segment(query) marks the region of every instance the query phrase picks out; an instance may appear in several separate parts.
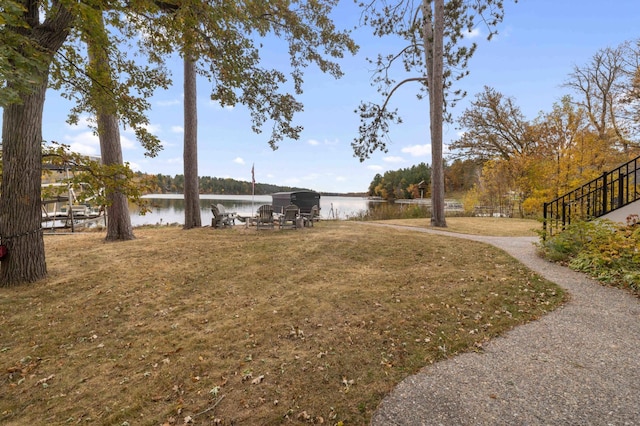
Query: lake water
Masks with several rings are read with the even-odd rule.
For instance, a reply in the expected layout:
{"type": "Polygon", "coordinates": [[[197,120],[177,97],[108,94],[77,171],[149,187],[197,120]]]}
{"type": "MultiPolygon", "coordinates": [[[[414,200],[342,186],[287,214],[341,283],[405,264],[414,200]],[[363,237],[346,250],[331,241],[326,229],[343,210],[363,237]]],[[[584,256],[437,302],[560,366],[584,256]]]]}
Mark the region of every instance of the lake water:
{"type": "MultiPolygon", "coordinates": [[[[184,199],[182,194],[151,194],[143,197],[152,204],[152,211],[142,216],[136,213],[135,209],[132,209],[131,219],[133,227],[148,224],[184,223],[184,199]]],[[[260,205],[273,203],[271,195],[248,196],[240,195],[222,195],[200,194],[200,201],[201,213],[203,225],[210,224],[212,219],[211,204],[222,204],[227,211],[235,212],[241,215],[253,215],[260,205]]],[[[327,196],[322,196],[320,200],[320,216],[324,219],[346,219],[369,209],[372,205],[379,204],[379,201],[373,201],[363,197],[327,196]]]]}

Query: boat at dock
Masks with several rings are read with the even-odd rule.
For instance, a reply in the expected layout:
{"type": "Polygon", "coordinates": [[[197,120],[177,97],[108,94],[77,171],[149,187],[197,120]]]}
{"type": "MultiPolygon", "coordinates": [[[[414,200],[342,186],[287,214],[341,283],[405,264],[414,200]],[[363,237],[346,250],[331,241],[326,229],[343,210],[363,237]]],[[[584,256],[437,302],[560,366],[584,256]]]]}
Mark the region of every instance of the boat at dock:
{"type": "Polygon", "coordinates": [[[51,199],[43,200],[42,207],[42,229],[66,229],[71,228],[73,230],[77,227],[89,226],[96,223],[98,219],[105,217],[105,210],[87,203],[83,204],[69,204],[69,198],[65,196],[59,196],[51,199]]]}

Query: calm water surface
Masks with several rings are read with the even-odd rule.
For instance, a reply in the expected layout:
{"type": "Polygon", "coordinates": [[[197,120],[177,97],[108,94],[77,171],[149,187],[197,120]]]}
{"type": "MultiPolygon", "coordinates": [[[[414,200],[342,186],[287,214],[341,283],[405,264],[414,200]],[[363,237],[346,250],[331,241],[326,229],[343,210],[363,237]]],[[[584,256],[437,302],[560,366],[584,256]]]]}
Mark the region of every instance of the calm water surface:
{"type": "MultiPolygon", "coordinates": [[[[182,194],[154,194],[143,197],[151,201],[152,211],[143,216],[138,214],[132,209],[131,221],[133,226],[148,224],[184,223],[184,199],[182,194]]],[[[227,211],[235,212],[241,215],[253,215],[260,205],[272,203],[271,195],[250,196],[236,195],[222,195],[200,194],[200,203],[203,225],[210,224],[212,217],[210,208],[211,204],[222,204],[227,211]]],[[[379,203],[362,197],[322,196],[320,200],[320,217],[326,219],[346,219],[369,209],[371,205],[379,203]]]]}

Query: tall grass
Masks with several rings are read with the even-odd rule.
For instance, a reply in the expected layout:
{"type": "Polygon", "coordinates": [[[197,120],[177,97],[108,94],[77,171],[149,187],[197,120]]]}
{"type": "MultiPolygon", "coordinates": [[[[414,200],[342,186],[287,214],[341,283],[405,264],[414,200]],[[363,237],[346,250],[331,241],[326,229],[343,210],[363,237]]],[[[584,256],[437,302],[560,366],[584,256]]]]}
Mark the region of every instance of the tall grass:
{"type": "Polygon", "coordinates": [[[350,220],[372,221],[377,220],[404,219],[426,218],[431,216],[431,210],[430,206],[417,204],[381,203],[372,208],[349,217],[350,220]]]}
{"type": "MultiPolygon", "coordinates": [[[[401,219],[406,219],[431,218],[431,206],[423,204],[393,203],[381,203],[365,211],[361,211],[357,214],[348,217],[349,220],[370,221],[401,219]]],[[[466,217],[469,215],[462,211],[445,211],[447,217],[466,217]]]]}

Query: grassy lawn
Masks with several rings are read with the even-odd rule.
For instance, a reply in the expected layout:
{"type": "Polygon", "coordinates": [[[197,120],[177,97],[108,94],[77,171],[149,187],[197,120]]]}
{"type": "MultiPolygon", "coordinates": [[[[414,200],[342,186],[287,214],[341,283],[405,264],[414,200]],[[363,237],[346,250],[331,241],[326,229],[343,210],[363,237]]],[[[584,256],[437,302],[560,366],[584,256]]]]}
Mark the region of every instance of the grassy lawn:
{"type": "MultiPolygon", "coordinates": [[[[31,285],[0,290],[0,423],[12,425],[51,424],[149,425],[214,424],[367,424],[380,401],[398,382],[426,365],[463,351],[480,351],[485,341],[517,325],[537,318],[563,302],[562,290],[530,272],[501,251],[479,243],[441,236],[369,227],[342,221],[318,223],[315,227],[298,230],[213,229],[145,228],[136,230],[137,240],[124,243],[104,243],[102,233],[45,236],[49,279],[31,285]]],[[[503,219],[500,228],[511,222],[503,219]]]]}

